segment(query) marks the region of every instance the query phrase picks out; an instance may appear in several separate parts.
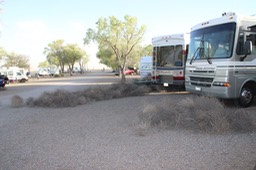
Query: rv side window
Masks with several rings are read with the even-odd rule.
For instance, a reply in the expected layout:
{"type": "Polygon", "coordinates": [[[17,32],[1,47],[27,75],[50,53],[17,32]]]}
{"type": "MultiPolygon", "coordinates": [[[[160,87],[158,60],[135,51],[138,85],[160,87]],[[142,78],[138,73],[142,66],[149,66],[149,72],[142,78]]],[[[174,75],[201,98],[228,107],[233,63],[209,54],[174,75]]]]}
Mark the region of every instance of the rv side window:
{"type": "Polygon", "coordinates": [[[246,38],[248,40],[252,42],[252,50],[251,55],[256,55],[256,32],[255,34],[251,33],[253,34],[249,34],[246,38]]]}
{"type": "Polygon", "coordinates": [[[256,33],[250,33],[248,34],[247,32],[246,36],[246,40],[244,40],[244,35],[242,32],[239,36],[237,45],[237,49],[236,51],[238,55],[242,55],[244,54],[243,50],[245,41],[251,41],[252,43],[252,51],[251,55],[256,55],[256,33]]]}

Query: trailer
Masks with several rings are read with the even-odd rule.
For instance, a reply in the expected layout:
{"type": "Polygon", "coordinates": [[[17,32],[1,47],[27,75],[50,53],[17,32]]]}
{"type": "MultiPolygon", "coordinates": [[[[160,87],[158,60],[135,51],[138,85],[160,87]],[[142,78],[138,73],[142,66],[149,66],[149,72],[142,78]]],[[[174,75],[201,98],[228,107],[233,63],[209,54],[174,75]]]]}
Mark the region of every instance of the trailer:
{"type": "Polygon", "coordinates": [[[256,16],[242,16],[232,12],[228,13],[224,13],[218,18],[206,21],[198,24],[192,27],[190,35],[190,44],[187,58],[185,74],[185,86],[186,90],[192,93],[210,96],[225,99],[233,99],[241,106],[246,107],[252,104],[256,91],[256,16]]]}
{"type": "Polygon", "coordinates": [[[152,56],[143,56],[142,58],[141,56],[140,63],[140,68],[139,70],[140,74],[140,78],[142,81],[151,82],[152,66],[152,56]]]}
{"type": "Polygon", "coordinates": [[[156,37],[152,38],[153,51],[153,55],[152,78],[152,83],[161,85],[167,88],[174,86],[181,86],[181,87],[185,86],[185,80],[184,76],[185,68],[186,56],[188,48],[189,40],[189,34],[170,34],[172,35],[168,35],[156,37]]]}

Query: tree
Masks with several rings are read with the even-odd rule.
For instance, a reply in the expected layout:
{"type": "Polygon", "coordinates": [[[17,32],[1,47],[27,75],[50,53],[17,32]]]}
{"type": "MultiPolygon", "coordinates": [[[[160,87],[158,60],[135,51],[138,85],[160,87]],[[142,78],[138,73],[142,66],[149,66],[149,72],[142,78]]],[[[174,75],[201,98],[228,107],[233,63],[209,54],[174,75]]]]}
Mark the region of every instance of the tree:
{"type": "Polygon", "coordinates": [[[41,68],[47,67],[51,66],[50,65],[48,61],[46,60],[47,61],[40,62],[38,66],[39,67],[43,67],[41,68]]]}
{"type": "Polygon", "coordinates": [[[58,67],[60,67],[62,75],[64,72],[65,63],[64,56],[64,48],[63,43],[64,45],[64,40],[57,40],[47,45],[49,46],[44,49],[44,54],[45,54],[50,65],[54,64],[55,65],[58,67]]]}
{"type": "Polygon", "coordinates": [[[7,55],[6,51],[1,47],[0,48],[0,60],[5,56],[7,55]]]}
{"type": "Polygon", "coordinates": [[[114,54],[113,50],[112,50],[106,46],[107,47],[103,47],[99,48],[99,51],[97,53],[97,59],[98,57],[100,59],[100,63],[104,64],[114,69],[118,68],[119,65],[117,61],[116,60],[115,54],[114,54]]]}
{"type": "MultiPolygon", "coordinates": [[[[127,62],[127,66],[133,67],[137,67],[139,66],[140,58],[143,56],[151,56],[152,54],[152,45],[148,45],[144,46],[137,45],[132,51],[129,55],[127,62]]],[[[99,50],[97,53],[97,58],[101,59],[100,60],[100,63],[104,64],[114,69],[118,68],[118,64],[116,61],[115,56],[112,50],[106,47],[104,48],[99,48],[99,50]]]]}
{"type": "Polygon", "coordinates": [[[70,44],[64,45],[64,40],[57,40],[47,45],[49,46],[44,49],[44,54],[47,55],[47,60],[50,65],[55,65],[61,69],[61,73],[64,73],[64,68],[66,64],[69,68],[71,76],[74,66],[75,63],[80,61],[86,54],[77,44],[70,44]]]}
{"type": "Polygon", "coordinates": [[[133,67],[137,67],[139,66],[140,58],[143,56],[151,56],[152,54],[152,45],[140,46],[139,44],[138,47],[137,45],[135,49],[134,47],[134,50],[129,54],[131,55],[128,60],[127,63],[128,66],[133,67]]]}
{"type": "Polygon", "coordinates": [[[25,68],[29,68],[29,57],[25,55],[17,54],[13,52],[9,54],[7,54],[6,59],[6,63],[3,65],[6,67],[16,67],[25,68]]]}
{"type": "Polygon", "coordinates": [[[142,48],[140,55],[141,56],[152,56],[152,51],[153,47],[150,43],[149,45],[147,45],[143,47],[142,48]]]}
{"type": "Polygon", "coordinates": [[[89,56],[85,53],[87,52],[85,52],[83,57],[79,60],[78,61],[79,67],[80,65],[80,69],[81,73],[80,71],[81,75],[84,71],[83,68],[84,70],[85,64],[87,64],[89,60],[89,56]]]}
{"type": "MultiPolygon", "coordinates": [[[[120,67],[122,75],[122,82],[126,82],[124,71],[126,67],[127,61],[131,55],[129,55],[133,50],[141,41],[145,32],[145,26],[141,26],[140,28],[137,28],[137,18],[126,15],[123,22],[119,20],[114,16],[107,18],[100,18],[97,23],[97,29],[96,31],[90,28],[86,31],[86,36],[84,39],[84,44],[89,44],[91,40],[98,42],[100,54],[103,52],[110,52],[114,53],[116,65],[120,67]]],[[[98,55],[99,58],[104,55],[98,55]]],[[[114,59],[110,57],[110,61],[114,59]]],[[[105,61],[108,58],[104,58],[105,61]]],[[[113,55],[108,55],[111,56],[113,55]]]]}
{"type": "Polygon", "coordinates": [[[70,71],[70,75],[72,75],[73,70],[74,66],[75,63],[81,60],[84,55],[85,57],[85,52],[76,44],[69,44],[65,46],[64,47],[63,53],[64,55],[64,60],[67,65],[68,65],[70,71]]]}

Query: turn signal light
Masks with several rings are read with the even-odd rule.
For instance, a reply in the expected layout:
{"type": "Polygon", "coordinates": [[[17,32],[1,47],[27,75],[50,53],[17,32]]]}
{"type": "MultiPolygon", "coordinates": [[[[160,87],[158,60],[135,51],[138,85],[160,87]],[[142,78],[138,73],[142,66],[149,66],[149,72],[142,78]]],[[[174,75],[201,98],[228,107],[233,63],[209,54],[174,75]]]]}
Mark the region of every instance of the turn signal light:
{"type": "Polygon", "coordinates": [[[231,84],[227,82],[215,82],[214,81],[213,86],[218,86],[227,87],[231,87],[231,84]]]}

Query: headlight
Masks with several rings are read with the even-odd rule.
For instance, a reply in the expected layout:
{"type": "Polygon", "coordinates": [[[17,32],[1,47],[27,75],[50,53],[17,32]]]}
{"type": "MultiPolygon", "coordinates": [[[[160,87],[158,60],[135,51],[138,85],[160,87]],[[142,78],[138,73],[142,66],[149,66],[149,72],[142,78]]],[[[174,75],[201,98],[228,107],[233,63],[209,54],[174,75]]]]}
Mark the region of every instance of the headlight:
{"type": "Polygon", "coordinates": [[[231,87],[231,84],[228,82],[215,82],[214,81],[213,86],[218,86],[227,87],[231,87]]]}

